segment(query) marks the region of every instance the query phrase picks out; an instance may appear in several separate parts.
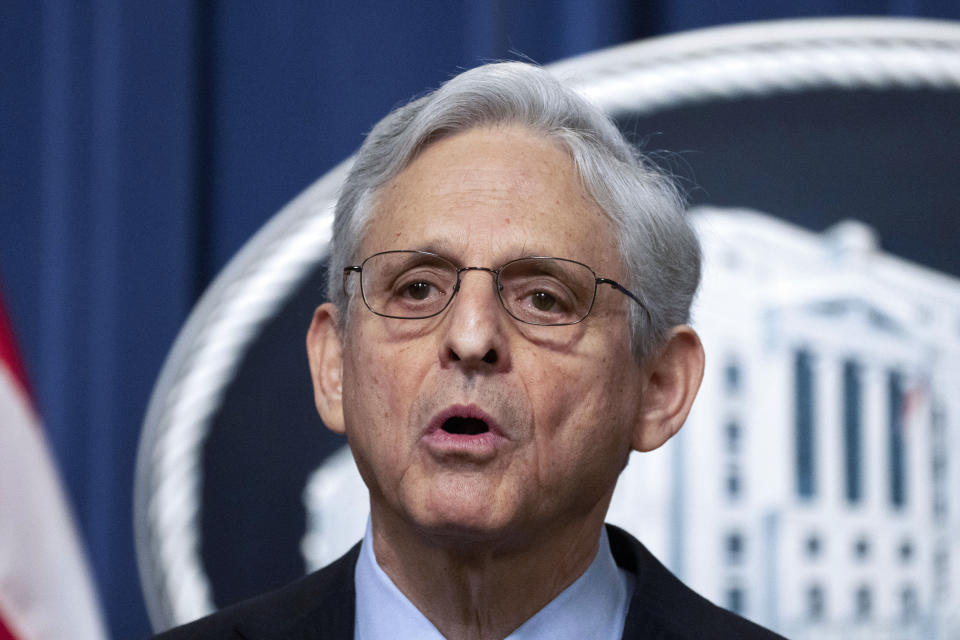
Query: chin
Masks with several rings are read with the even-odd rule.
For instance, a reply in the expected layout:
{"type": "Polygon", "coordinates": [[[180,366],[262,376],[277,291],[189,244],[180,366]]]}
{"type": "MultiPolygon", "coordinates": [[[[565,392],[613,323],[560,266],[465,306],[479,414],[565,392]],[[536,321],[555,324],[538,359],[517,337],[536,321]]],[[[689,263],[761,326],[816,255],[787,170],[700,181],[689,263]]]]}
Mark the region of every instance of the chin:
{"type": "Polygon", "coordinates": [[[505,539],[518,524],[516,514],[513,509],[503,509],[506,505],[490,497],[459,495],[451,495],[447,492],[443,492],[439,495],[431,495],[422,504],[422,509],[418,509],[410,514],[418,529],[441,544],[448,543],[454,544],[466,542],[491,542],[505,539]]]}
{"type": "Polygon", "coordinates": [[[511,527],[496,527],[483,523],[446,520],[427,523],[421,529],[424,537],[430,540],[434,546],[461,553],[476,554],[487,553],[494,550],[502,550],[507,547],[514,546],[509,543],[514,537],[510,535],[511,527]]]}

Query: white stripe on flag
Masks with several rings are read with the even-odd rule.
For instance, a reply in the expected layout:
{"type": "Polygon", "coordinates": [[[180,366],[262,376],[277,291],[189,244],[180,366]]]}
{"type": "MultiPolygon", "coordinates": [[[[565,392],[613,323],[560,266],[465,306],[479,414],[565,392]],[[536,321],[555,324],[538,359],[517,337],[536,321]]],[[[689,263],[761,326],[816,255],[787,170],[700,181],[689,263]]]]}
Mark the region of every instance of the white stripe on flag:
{"type": "Polygon", "coordinates": [[[106,637],[86,565],[37,417],[23,391],[4,362],[0,359],[0,612],[5,624],[18,640],[98,640],[106,637]]]}

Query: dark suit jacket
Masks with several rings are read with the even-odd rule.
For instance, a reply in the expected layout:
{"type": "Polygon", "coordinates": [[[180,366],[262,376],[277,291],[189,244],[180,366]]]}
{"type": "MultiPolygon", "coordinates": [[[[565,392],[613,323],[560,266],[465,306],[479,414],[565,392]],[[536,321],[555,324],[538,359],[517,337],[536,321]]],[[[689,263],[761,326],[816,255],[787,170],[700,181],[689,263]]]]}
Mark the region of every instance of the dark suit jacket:
{"type": "MultiPolygon", "coordinates": [[[[355,611],[354,569],[359,553],[359,544],[341,558],[325,568],[278,590],[224,609],[207,617],[161,634],[154,640],[352,640],[355,611]]],[[[618,566],[636,575],[636,584],[625,624],[623,640],[737,639],[760,640],[780,637],[707,601],[680,582],[639,542],[621,529],[607,525],[611,549],[618,566]]]]}

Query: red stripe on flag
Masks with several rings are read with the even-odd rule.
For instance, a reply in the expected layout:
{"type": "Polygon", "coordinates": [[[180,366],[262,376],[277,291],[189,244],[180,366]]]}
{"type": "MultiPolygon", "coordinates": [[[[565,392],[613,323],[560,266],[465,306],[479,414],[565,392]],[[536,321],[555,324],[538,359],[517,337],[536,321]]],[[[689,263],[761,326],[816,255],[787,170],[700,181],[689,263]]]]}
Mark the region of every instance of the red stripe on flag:
{"type": "Polygon", "coordinates": [[[0,640],[19,640],[8,628],[5,624],[2,615],[0,615],[0,640]]]}
{"type": "MultiPolygon", "coordinates": [[[[0,364],[5,364],[25,394],[32,399],[25,368],[16,347],[11,324],[7,315],[3,301],[2,290],[0,290],[0,364]]],[[[5,640],[1,635],[0,640],[5,640]]]]}

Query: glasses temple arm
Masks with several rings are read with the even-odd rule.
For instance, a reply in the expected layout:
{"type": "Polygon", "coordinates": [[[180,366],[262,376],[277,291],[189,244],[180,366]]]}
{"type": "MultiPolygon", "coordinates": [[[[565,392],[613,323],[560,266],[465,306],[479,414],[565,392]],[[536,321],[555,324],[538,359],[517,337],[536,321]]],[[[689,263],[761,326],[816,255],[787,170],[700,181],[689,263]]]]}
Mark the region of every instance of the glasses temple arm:
{"type": "Polygon", "coordinates": [[[595,281],[599,284],[606,284],[619,291],[634,301],[643,309],[647,316],[648,320],[652,320],[650,313],[646,306],[640,298],[617,282],[606,278],[597,277],[595,281]]]}
{"type": "Polygon", "coordinates": [[[347,295],[347,279],[351,273],[355,272],[358,273],[362,272],[362,267],[357,265],[343,267],[345,268],[343,270],[342,287],[343,293],[347,295]]]}

